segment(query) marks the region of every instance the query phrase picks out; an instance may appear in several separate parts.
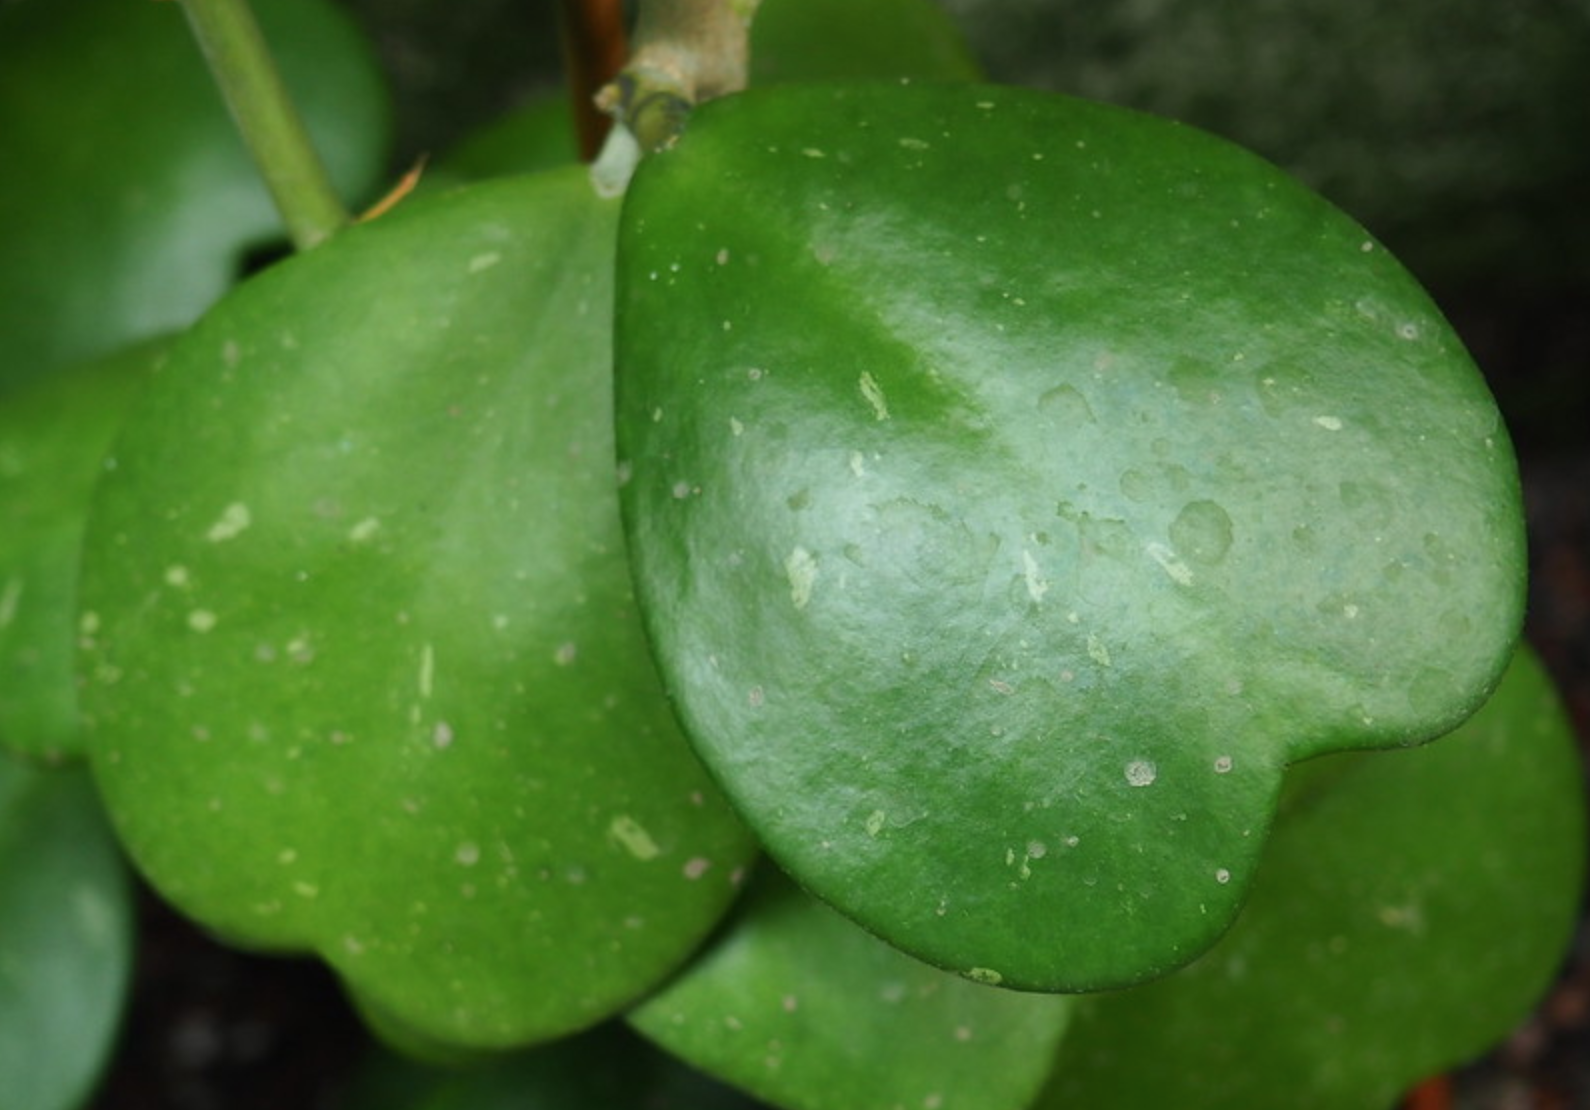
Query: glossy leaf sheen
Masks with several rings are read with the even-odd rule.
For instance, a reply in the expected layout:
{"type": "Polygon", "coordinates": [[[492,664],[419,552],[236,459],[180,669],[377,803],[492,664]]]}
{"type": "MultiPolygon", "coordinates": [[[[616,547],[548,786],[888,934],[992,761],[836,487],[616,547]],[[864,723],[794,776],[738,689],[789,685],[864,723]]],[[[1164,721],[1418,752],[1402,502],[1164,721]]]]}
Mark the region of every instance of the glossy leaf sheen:
{"type": "Polygon", "coordinates": [[[128,874],[85,770],[37,770],[0,752],[0,1073],[6,1110],[67,1110],[82,1105],[111,1050],[131,976],[133,914],[128,874]]]}
{"type": "Polygon", "coordinates": [[[1336,756],[1294,770],[1252,899],[1234,929],[1202,959],[1174,976],[1130,991],[1085,1000],[1040,1110],[1174,1106],[1186,1108],[1340,1110],[1389,1105],[1415,1081],[1470,1060],[1517,1025],[1549,984],[1575,928],[1585,865],[1585,818],[1580,766],[1569,721],[1538,661],[1525,650],[1491,701],[1457,732],[1417,751],[1336,756]]]}
{"type": "Polygon", "coordinates": [[[580,169],[547,177],[505,180],[416,203],[268,271],[233,294],[182,338],[132,414],[92,507],[82,563],[84,713],[96,775],[123,839],[153,883],[188,915],[244,944],[319,951],[386,1025],[441,1044],[488,1047],[530,1042],[590,1024],[646,991],[688,953],[724,910],[752,846],[673,727],[634,614],[613,485],[609,336],[615,206],[597,201],[580,169]]]}
{"type": "Polygon", "coordinates": [[[776,1105],[797,1110],[872,1110],[877,1107],[942,1107],[946,1110],[1020,1110],[1028,1106],[1047,1076],[1071,1009],[1071,998],[1018,993],[977,984],[909,958],[808,896],[775,871],[763,872],[732,926],[684,973],[630,1014],[630,1022],[665,1048],[707,1072],[719,1075],[776,1105]]]}
{"type": "Polygon", "coordinates": [[[667,684],[695,745],[778,861],[817,895],[916,956],[987,981],[1052,990],[1127,984],[1189,961],[1225,929],[1249,885],[1286,762],[1335,749],[1412,743],[1449,730],[1481,702],[1505,663],[1520,620],[1523,547],[1515,465],[1493,401],[1457,341],[1415,282],[1358,226],[1265,163],[1212,137],[1154,118],[1047,94],[976,86],[844,86],[754,92],[703,106],[675,148],[644,162],[627,200],[620,240],[617,350],[620,454],[632,476],[622,494],[641,599],[667,684]]]}

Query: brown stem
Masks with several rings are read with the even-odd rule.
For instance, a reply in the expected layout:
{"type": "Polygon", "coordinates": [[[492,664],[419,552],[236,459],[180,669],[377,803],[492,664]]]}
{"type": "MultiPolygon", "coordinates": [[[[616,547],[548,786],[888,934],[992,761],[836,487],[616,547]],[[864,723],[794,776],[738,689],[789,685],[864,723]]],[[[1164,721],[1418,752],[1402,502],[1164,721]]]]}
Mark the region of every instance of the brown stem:
{"type": "Polygon", "coordinates": [[[585,161],[593,160],[601,147],[611,123],[610,117],[596,106],[596,95],[623,67],[627,50],[622,0],[560,0],[559,11],[564,56],[581,158],[585,161]]]}
{"type": "Polygon", "coordinates": [[[635,32],[635,50],[617,79],[602,89],[597,104],[627,126],[643,149],[656,149],[672,141],[692,105],[745,87],[749,52],[749,29],[759,0],[642,0],[635,32]]]}

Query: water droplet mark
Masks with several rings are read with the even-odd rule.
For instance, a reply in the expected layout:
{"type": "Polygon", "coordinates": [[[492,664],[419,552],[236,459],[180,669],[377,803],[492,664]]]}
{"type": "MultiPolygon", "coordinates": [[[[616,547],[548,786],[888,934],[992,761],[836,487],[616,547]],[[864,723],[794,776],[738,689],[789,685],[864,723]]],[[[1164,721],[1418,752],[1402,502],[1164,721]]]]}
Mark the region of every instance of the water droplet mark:
{"type": "Polygon", "coordinates": [[[1134,787],[1145,787],[1153,784],[1157,777],[1157,768],[1154,762],[1147,760],[1134,760],[1127,763],[1124,769],[1124,776],[1128,784],[1134,787]]]}
{"type": "Polygon", "coordinates": [[[1169,527],[1169,537],[1176,553],[1189,562],[1204,566],[1217,565],[1225,558],[1233,542],[1233,525],[1230,517],[1221,505],[1211,500],[1196,500],[1185,505],[1169,527]]]}

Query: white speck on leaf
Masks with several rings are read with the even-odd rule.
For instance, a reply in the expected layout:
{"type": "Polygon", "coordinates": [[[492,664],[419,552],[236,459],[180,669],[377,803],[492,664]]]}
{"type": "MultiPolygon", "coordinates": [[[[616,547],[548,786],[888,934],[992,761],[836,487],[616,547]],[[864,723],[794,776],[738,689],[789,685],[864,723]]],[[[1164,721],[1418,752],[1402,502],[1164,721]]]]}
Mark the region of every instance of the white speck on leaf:
{"type": "Polygon", "coordinates": [[[886,813],[881,810],[875,810],[866,818],[865,827],[869,837],[876,838],[883,828],[886,821],[886,813]]]}
{"type": "MultiPolygon", "coordinates": [[[[164,573],[164,579],[167,584],[175,588],[184,588],[190,585],[191,581],[188,569],[181,565],[174,565],[167,568],[164,573]]],[[[3,606],[0,606],[0,615],[3,615],[3,606]]],[[[0,626],[7,622],[0,619],[0,626]]]]}
{"type": "Polygon", "coordinates": [[[1150,543],[1145,548],[1146,552],[1172,580],[1183,586],[1191,585],[1193,578],[1193,572],[1170,547],[1159,543],[1150,543]]]}
{"type": "Polygon", "coordinates": [[[1134,760],[1127,763],[1124,770],[1124,776],[1128,784],[1134,787],[1145,787],[1154,783],[1157,777],[1157,766],[1150,760],[1134,760]]]}
{"type": "Polygon", "coordinates": [[[348,538],[355,543],[362,543],[372,538],[382,525],[378,518],[368,516],[351,527],[348,534],[348,538]]]}
{"type": "Polygon", "coordinates": [[[1049,583],[1041,574],[1037,561],[1028,551],[1023,550],[1022,554],[1024,578],[1028,594],[1034,602],[1041,602],[1049,589],[1049,583]]]}
{"type": "Polygon", "coordinates": [[[212,630],[217,624],[217,618],[214,612],[204,609],[195,609],[188,614],[187,621],[189,628],[198,633],[206,633],[212,630]]]}
{"type": "Polygon", "coordinates": [[[881,421],[889,420],[889,412],[885,395],[880,385],[870,372],[863,372],[860,377],[858,383],[860,391],[874,411],[876,420],[881,421]]]}
{"type": "Polygon", "coordinates": [[[498,252],[487,252],[472,257],[468,264],[468,272],[472,274],[483,272],[497,265],[501,260],[502,255],[498,252]]]}
{"type": "Polygon", "coordinates": [[[1087,652],[1091,659],[1101,666],[1108,667],[1112,665],[1112,659],[1107,647],[1096,635],[1090,633],[1087,642],[1087,652]]]}
{"type": "Polygon", "coordinates": [[[965,977],[975,982],[990,985],[997,985],[1003,982],[1003,975],[996,970],[980,967],[974,967],[965,972],[965,977]]]}
{"type": "Polygon", "coordinates": [[[479,861],[481,853],[478,845],[467,841],[458,845],[455,852],[455,859],[460,865],[468,867],[476,865],[479,861]]]}
{"type": "Polygon", "coordinates": [[[791,601],[797,610],[804,609],[810,601],[815,583],[819,573],[819,566],[815,557],[803,547],[796,546],[785,560],[784,567],[789,582],[791,601]]]}
{"type": "Polygon", "coordinates": [[[1318,415],[1313,420],[1314,424],[1328,431],[1340,431],[1343,427],[1343,421],[1338,417],[1330,415],[1318,415]]]}
{"type": "Polygon", "coordinates": [[[246,504],[238,501],[226,506],[219,518],[207,529],[206,538],[213,543],[223,542],[236,538],[252,524],[251,514],[246,504]]]}
{"type": "Polygon", "coordinates": [[[692,881],[698,880],[711,868],[711,861],[703,857],[693,857],[682,866],[682,873],[685,878],[692,881]]]}
{"type": "Polygon", "coordinates": [[[610,834],[637,860],[648,861],[657,857],[661,850],[646,829],[630,816],[622,814],[614,817],[609,827],[610,834]]]}

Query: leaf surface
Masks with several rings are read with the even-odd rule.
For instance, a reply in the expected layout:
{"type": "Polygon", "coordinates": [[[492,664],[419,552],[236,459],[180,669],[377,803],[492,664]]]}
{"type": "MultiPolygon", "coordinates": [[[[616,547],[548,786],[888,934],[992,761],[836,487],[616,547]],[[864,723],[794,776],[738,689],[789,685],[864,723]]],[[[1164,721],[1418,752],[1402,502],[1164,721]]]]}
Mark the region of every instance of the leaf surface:
{"type": "Polygon", "coordinates": [[[877,1107],[936,1107],[945,1110],[1024,1110],[1046,1078],[1071,1010],[1071,998],[1013,992],[977,984],[909,958],[810,897],[778,872],[762,871],[732,924],[703,956],[628,1016],[633,1025],[670,1052],[775,1104],[793,1110],[870,1110],[877,1107]]]}
{"type": "Polygon", "coordinates": [[[1225,930],[1252,880],[1285,764],[1330,750],[1416,743],[1449,730],[1481,704],[1505,665],[1520,621],[1524,555],[1516,471],[1505,429],[1480,376],[1424,292],[1363,229],[1266,163],[1213,137],[1154,118],[1047,94],[987,87],[857,85],[756,91],[703,106],[675,148],[644,162],[627,198],[620,238],[617,363],[623,502],[641,599],[666,682],[696,747],[778,862],[812,892],[913,955],[991,983],[1066,991],[1120,986],[1186,963],[1225,930]]]}
{"type": "Polygon", "coordinates": [[[183,337],[128,419],[92,505],[83,558],[83,709],[95,774],[124,842],[152,882],[189,916],[243,944],[319,952],[383,1025],[444,1046],[503,1048],[582,1029],[633,1000],[683,960],[725,910],[754,847],[676,730],[647,652],[631,596],[613,478],[609,334],[615,205],[597,201],[580,169],[506,180],[415,202],[275,267],[240,288],[183,337]]]}
{"type": "Polygon", "coordinates": [[[39,769],[0,752],[0,1076],[4,1076],[4,1105],[10,1110],[70,1110],[83,1104],[111,1050],[131,978],[133,915],[128,873],[84,769],[39,769]]]}
{"type": "Polygon", "coordinates": [[[1413,1083],[1474,1058],[1517,1025],[1548,986],[1572,937],[1584,882],[1585,820],[1582,772],[1568,718],[1537,658],[1523,648],[1491,702],[1456,732],[1418,750],[1337,755],[1295,768],[1249,904],[1230,933],[1204,957],[1174,976],[1123,993],[1080,1000],[1077,1021],[1038,1110],[1172,1105],[1186,1108],[1340,1110],[1389,1105],[1413,1083]]]}
{"type": "Polygon", "coordinates": [[[63,368],[12,390],[0,406],[0,747],[51,760],[84,754],[74,673],[77,627],[76,586],[80,547],[89,500],[106,452],[128,407],[162,356],[168,340],[156,339],[90,362],[63,368]]]}
{"type": "MultiPolygon", "coordinates": [[[[0,304],[0,386],[27,380],[52,368],[105,355],[127,344],[186,326],[236,281],[248,250],[284,238],[281,223],[228,114],[178,5],[104,0],[20,0],[0,8],[0,304]]],[[[358,201],[382,172],[390,126],[386,97],[374,56],[347,16],[325,0],[258,0],[258,19],[299,109],[345,200],[358,201]]]]}

